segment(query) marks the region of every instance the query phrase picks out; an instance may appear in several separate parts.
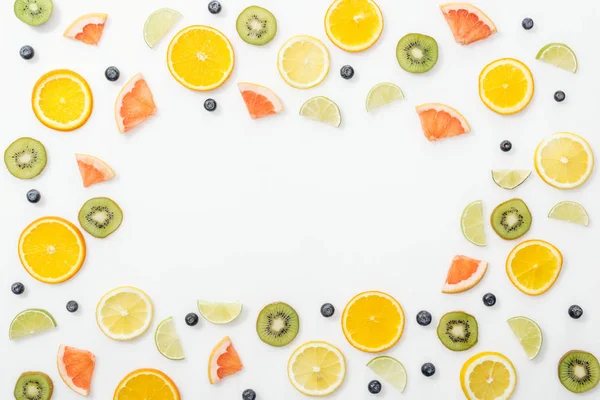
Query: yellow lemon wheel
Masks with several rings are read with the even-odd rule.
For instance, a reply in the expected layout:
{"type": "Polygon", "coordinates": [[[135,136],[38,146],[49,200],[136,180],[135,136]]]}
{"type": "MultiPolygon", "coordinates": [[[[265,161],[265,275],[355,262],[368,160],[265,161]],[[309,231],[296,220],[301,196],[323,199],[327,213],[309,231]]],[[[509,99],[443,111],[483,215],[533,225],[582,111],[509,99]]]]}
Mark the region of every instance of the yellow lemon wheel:
{"type": "Polygon", "coordinates": [[[324,44],[319,40],[311,36],[301,35],[288,39],[282,46],[278,54],[278,71],[287,84],[295,88],[304,89],[310,88],[315,86],[322,82],[328,74],[330,65],[330,56],[328,51],[324,44]]]}
{"type": "Polygon", "coordinates": [[[114,340],[124,341],[133,339],[143,334],[149,327],[152,321],[153,315],[153,305],[148,295],[138,288],[124,286],[112,290],[104,295],[99,302],[96,309],[96,318],[98,326],[105,335],[114,340]]]}
{"type": "Polygon", "coordinates": [[[517,383],[517,373],[512,363],[507,357],[500,353],[494,352],[483,352],[475,355],[465,362],[460,373],[461,386],[465,396],[469,400],[508,400],[512,395],[517,383]]]}

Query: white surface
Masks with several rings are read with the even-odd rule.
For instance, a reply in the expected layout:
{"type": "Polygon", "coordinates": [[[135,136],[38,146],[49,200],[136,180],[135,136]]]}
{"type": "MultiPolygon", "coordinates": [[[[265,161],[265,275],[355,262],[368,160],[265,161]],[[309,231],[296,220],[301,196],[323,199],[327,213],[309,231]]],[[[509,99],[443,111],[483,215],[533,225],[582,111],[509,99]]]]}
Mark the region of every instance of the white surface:
{"type": "MultiPolygon", "coordinates": [[[[349,375],[334,399],[371,399],[365,387],[374,376],[365,365],[372,357],[351,348],[342,335],[339,318],[346,302],[358,292],[375,288],[389,292],[402,303],[407,317],[406,331],[397,346],[387,353],[404,363],[409,375],[406,393],[399,395],[386,385],[379,399],[460,399],[459,371],[464,361],[478,351],[493,350],[506,354],[515,364],[519,379],[514,399],[573,399],[556,378],[557,360],[569,349],[585,349],[599,354],[597,220],[600,210],[597,172],[581,189],[563,192],[545,185],[536,174],[512,193],[495,186],[490,175],[491,168],[532,168],[533,148],[545,137],[561,129],[581,134],[600,152],[597,128],[599,4],[589,0],[570,8],[561,1],[479,1],[480,5],[495,22],[500,32],[484,42],[465,47],[456,44],[435,1],[379,0],[386,21],[382,37],[371,50],[353,55],[335,48],[325,35],[322,20],[329,2],[322,0],[296,2],[261,0],[278,18],[279,33],[267,47],[253,47],[243,42],[234,31],[237,13],[252,2],[225,0],[222,15],[208,14],[205,0],[88,1],[58,0],[50,23],[35,29],[22,24],[12,14],[12,1],[5,0],[0,13],[0,49],[3,79],[0,112],[3,121],[0,148],[27,134],[43,141],[49,154],[49,164],[41,176],[31,182],[14,179],[3,167],[0,173],[1,332],[6,332],[13,315],[28,307],[44,307],[54,314],[59,326],[55,332],[17,342],[1,341],[0,398],[10,398],[15,380],[23,370],[42,370],[53,376],[58,400],[78,399],[60,380],[54,363],[59,343],[89,349],[98,355],[91,399],[109,399],[122,376],[139,367],[160,368],[174,379],[185,399],[240,400],[243,388],[255,388],[259,400],[303,399],[286,380],[286,363],[294,348],[311,339],[326,340],[340,347],[347,359],[349,375]],[[89,255],[81,272],[66,284],[51,286],[32,280],[20,265],[15,247],[21,230],[36,217],[55,214],[75,222],[80,205],[93,196],[111,196],[123,207],[125,218],[121,229],[104,241],[86,235],[89,255]],[[464,205],[481,198],[487,215],[499,201],[520,196],[529,204],[535,221],[525,239],[540,238],[556,244],[566,259],[561,277],[549,292],[535,299],[519,293],[506,278],[503,261],[516,242],[503,242],[488,228],[488,247],[478,248],[463,239],[458,222],[464,205]],[[170,77],[164,55],[172,33],[153,50],[145,46],[141,29],[149,13],[167,5],[185,15],[175,29],[197,23],[216,26],[230,38],[236,51],[236,67],[228,83],[211,94],[189,92],[170,77]],[[123,284],[139,286],[153,298],[156,313],[152,331],[163,318],[174,316],[188,358],[184,362],[168,361],[156,351],[151,331],[131,343],[117,343],[105,337],[96,326],[93,313],[97,302],[106,291],[123,284]],[[91,83],[96,105],[88,124],[76,132],[62,133],[43,128],[30,109],[30,92],[37,78],[51,69],[67,67],[79,72],[91,83]],[[526,111],[510,118],[494,114],[477,97],[477,76],[486,63],[508,55],[526,61],[536,78],[536,94],[526,111]],[[319,87],[305,91],[292,89],[278,75],[275,62],[278,46],[295,33],[320,37],[331,52],[331,73],[319,87]],[[113,116],[113,102],[125,81],[138,72],[145,74],[159,109],[157,116],[129,134],[119,135],[113,116]],[[295,306],[302,320],[300,336],[287,348],[275,349],[261,343],[255,332],[255,317],[263,305],[280,299],[295,306]],[[464,137],[432,144],[423,137],[414,107],[425,102],[444,102],[462,111],[474,130],[464,137]],[[434,35],[440,46],[440,60],[434,69],[425,75],[409,75],[396,64],[395,49],[399,37],[414,31],[434,35]],[[465,353],[451,353],[436,338],[435,327],[443,312],[463,309],[477,316],[480,327],[480,344],[465,353]],[[450,260],[458,253],[490,261],[488,274],[472,291],[457,295],[440,294],[450,260]],[[240,300],[246,305],[239,321],[225,327],[202,322],[193,329],[184,325],[183,315],[194,310],[197,299],[240,300]],[[278,93],[287,109],[280,115],[252,122],[235,85],[239,80],[264,84],[278,93]],[[207,358],[213,346],[225,335],[230,335],[246,367],[243,372],[213,387],[207,383],[207,358]],[[76,17],[88,12],[106,12],[110,16],[99,48],[63,38],[61,33],[76,17]],[[520,314],[538,321],[546,337],[538,359],[529,361],[505,321],[520,314]],[[338,103],[344,116],[340,130],[303,119],[296,114],[304,100],[316,95],[326,95],[338,103]],[[83,189],[74,157],[75,152],[94,154],[109,163],[118,175],[113,181],[83,189]],[[538,49],[550,41],[564,41],[577,52],[581,69],[574,75],[534,60],[538,49]],[[401,86],[407,99],[376,113],[366,114],[364,101],[369,88],[385,79],[401,86]],[[561,199],[581,202],[591,215],[589,229],[545,218],[548,210],[561,199]],[[434,323],[425,329],[414,322],[415,315],[421,308],[433,312],[434,323]],[[106,82],[103,72],[111,64],[119,67],[123,75],[118,83],[106,82]],[[35,186],[44,196],[40,205],[28,204],[24,193],[35,186]],[[24,43],[35,47],[36,59],[24,62],[17,54],[24,43]],[[328,300],[337,307],[331,320],[320,317],[319,306],[328,300]],[[585,308],[580,321],[569,319],[567,309],[574,302],[585,308]],[[338,75],[340,66],[351,63],[357,74],[347,82],[338,75]],[[433,379],[420,374],[420,365],[430,360],[438,369],[433,379]],[[489,290],[498,296],[497,306],[486,309],[480,299],[489,290]],[[205,113],[202,103],[209,95],[219,102],[216,114],[205,113]],[[27,295],[18,297],[9,293],[13,281],[24,281],[27,295]],[[81,310],[73,316],[64,309],[67,300],[78,300],[81,310]],[[498,149],[501,139],[511,139],[515,148],[507,155],[498,149]],[[535,19],[535,28],[528,32],[519,25],[525,15],[535,19]],[[557,88],[566,91],[567,100],[560,105],[551,98],[557,88]]],[[[597,398],[600,388],[580,398],[597,398]]]]}

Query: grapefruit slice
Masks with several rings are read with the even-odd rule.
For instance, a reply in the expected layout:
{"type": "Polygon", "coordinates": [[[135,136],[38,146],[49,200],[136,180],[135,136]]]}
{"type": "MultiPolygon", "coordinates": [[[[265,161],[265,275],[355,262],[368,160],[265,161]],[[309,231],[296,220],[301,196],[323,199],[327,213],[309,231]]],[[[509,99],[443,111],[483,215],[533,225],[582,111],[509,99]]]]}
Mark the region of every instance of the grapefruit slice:
{"type": "Polygon", "coordinates": [[[433,103],[429,103],[415,107],[421,122],[422,128],[426,138],[430,141],[434,141],[464,134],[470,132],[470,126],[464,117],[457,111],[451,107],[443,104],[433,103]]]}
{"type": "Polygon", "coordinates": [[[490,18],[478,8],[468,3],[448,3],[450,4],[441,5],[440,8],[452,32],[457,43],[465,45],[484,39],[497,32],[496,27],[490,18]]]}
{"type": "Polygon", "coordinates": [[[114,171],[110,167],[110,166],[100,159],[91,155],[81,154],[75,154],[81,176],[83,181],[84,187],[88,187],[94,184],[106,181],[112,179],[115,175],[114,171]]]}
{"type": "Polygon", "coordinates": [[[487,270],[488,263],[480,260],[473,259],[463,255],[456,255],[453,259],[447,275],[446,281],[442,288],[442,293],[460,293],[468,290],[475,286],[484,276],[487,270]]]}
{"type": "Polygon", "coordinates": [[[60,345],[58,353],[57,362],[58,370],[61,377],[67,386],[78,394],[86,396],[89,395],[92,378],[95,366],[95,355],[88,351],[75,348],[63,345],[60,345]]]}
{"type": "Polygon", "coordinates": [[[124,133],[139,125],[151,116],[156,114],[157,110],[152,93],[144,78],[140,72],[124,85],[115,103],[115,117],[120,133],[124,133]]]}
{"type": "Polygon", "coordinates": [[[239,356],[232,343],[230,337],[226,337],[216,345],[211,354],[209,360],[208,371],[209,383],[214,384],[226,377],[235,374],[243,369],[243,366],[239,356]]]}
{"type": "Polygon", "coordinates": [[[266,87],[252,83],[242,82],[237,84],[250,115],[252,119],[258,119],[270,115],[277,114],[283,110],[283,105],[277,96],[273,91],[266,87]]]}
{"type": "Polygon", "coordinates": [[[74,39],[90,45],[98,45],[102,36],[105,23],[108,17],[108,14],[96,13],[87,14],[80,17],[71,24],[65,31],[63,35],[66,37],[74,39]]]}

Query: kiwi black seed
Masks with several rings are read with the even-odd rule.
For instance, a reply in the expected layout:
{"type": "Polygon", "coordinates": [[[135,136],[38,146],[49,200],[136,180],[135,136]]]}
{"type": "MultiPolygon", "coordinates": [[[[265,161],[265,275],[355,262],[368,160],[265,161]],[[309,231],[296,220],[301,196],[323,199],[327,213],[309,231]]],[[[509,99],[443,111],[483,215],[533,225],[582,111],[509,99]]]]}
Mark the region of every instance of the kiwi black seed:
{"type": "Polygon", "coordinates": [[[409,33],[400,39],[397,45],[396,52],[396,56],[399,64],[405,71],[413,73],[423,73],[428,71],[434,67],[438,59],[438,45],[435,39],[427,35],[416,33],[409,33]]]}
{"type": "Polygon", "coordinates": [[[500,237],[506,240],[514,240],[526,234],[530,228],[532,223],[532,216],[525,202],[521,199],[515,198],[502,203],[493,210],[490,221],[493,229],[500,237]]]}
{"type": "Polygon", "coordinates": [[[20,179],[32,179],[41,173],[46,166],[47,158],[46,150],[42,143],[32,138],[26,137],[22,137],[13,142],[5,151],[4,156],[4,160],[9,172],[14,176],[20,179]]]}
{"type": "Polygon", "coordinates": [[[566,353],[560,360],[558,366],[558,376],[561,383],[565,388],[574,393],[584,393],[594,388],[598,383],[600,379],[600,365],[596,357],[592,354],[584,351],[577,350],[573,350],[566,353]]]}
{"type": "Polygon", "coordinates": [[[49,376],[41,372],[26,372],[20,376],[16,383],[14,391],[14,396],[16,400],[49,400],[52,396],[54,387],[53,382],[49,376]]]}
{"type": "Polygon", "coordinates": [[[272,346],[279,347],[285,346],[294,340],[298,333],[300,324],[299,317],[295,310],[287,304],[282,302],[277,302],[268,305],[262,309],[258,316],[256,326],[258,336],[263,342],[272,346]]]}
{"type": "Polygon", "coordinates": [[[52,14],[53,10],[53,0],[15,0],[14,7],[14,12],[18,19],[31,26],[38,26],[48,21],[52,14]]]}
{"type": "Polygon", "coordinates": [[[80,210],[78,217],[79,223],[86,232],[97,238],[105,238],[117,230],[121,224],[123,219],[123,214],[121,209],[116,202],[108,198],[102,197],[97,197],[89,200],[84,204],[80,210]]]}
{"type": "Polygon", "coordinates": [[[443,345],[453,351],[462,351],[472,348],[478,341],[478,325],[474,316],[461,311],[457,311],[446,313],[440,320],[437,329],[437,334],[443,345]]]}
{"type": "Polygon", "coordinates": [[[237,18],[236,27],[239,36],[247,43],[255,45],[264,45],[269,42],[275,37],[277,30],[277,22],[275,17],[270,11],[258,6],[250,6],[243,10],[237,18]]]}

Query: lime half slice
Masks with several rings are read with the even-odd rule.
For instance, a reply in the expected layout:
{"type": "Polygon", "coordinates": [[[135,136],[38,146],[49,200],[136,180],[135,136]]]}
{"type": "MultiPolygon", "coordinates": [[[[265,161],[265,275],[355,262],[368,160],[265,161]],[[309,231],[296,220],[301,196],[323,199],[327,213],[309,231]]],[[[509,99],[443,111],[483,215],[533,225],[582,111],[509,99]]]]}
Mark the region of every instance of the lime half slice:
{"type": "Polygon", "coordinates": [[[465,238],[472,243],[478,246],[486,246],[486,238],[484,228],[484,222],[482,201],[474,201],[468,205],[464,210],[461,219],[461,229],[465,238]]]}
{"type": "Polygon", "coordinates": [[[567,45],[560,43],[551,43],[541,48],[535,58],[556,66],[565,70],[575,73],[578,67],[578,62],[575,53],[567,45]]]}
{"type": "Polygon", "coordinates": [[[528,318],[520,316],[511,318],[507,321],[511,329],[520,342],[520,343],[530,360],[535,358],[538,354],[541,348],[543,341],[542,331],[536,322],[528,318]]]}
{"type": "Polygon", "coordinates": [[[152,13],[148,18],[144,26],[144,38],[147,45],[152,49],[169,31],[179,20],[183,16],[178,12],[169,8],[162,8],[152,13]]]}
{"type": "Polygon", "coordinates": [[[401,89],[396,85],[392,83],[387,82],[383,82],[374,86],[369,92],[367,96],[366,104],[366,108],[368,112],[393,102],[404,98],[404,95],[401,89]]]}
{"type": "Polygon", "coordinates": [[[399,361],[392,357],[386,356],[380,356],[371,360],[367,365],[371,370],[386,382],[393,386],[401,392],[404,392],[407,384],[407,374],[405,368],[399,361]]]}
{"type": "Polygon", "coordinates": [[[170,317],[159,323],[155,333],[155,343],[159,352],[168,359],[173,360],[182,360],[185,358],[182,346],[179,340],[172,317],[170,317]]]}
{"type": "Polygon", "coordinates": [[[231,322],[237,318],[241,314],[243,306],[238,302],[231,303],[211,302],[199,300],[198,303],[198,308],[201,315],[208,321],[214,324],[226,324],[231,322]]]}
{"type": "Polygon", "coordinates": [[[563,201],[555,205],[550,211],[548,215],[549,218],[560,220],[582,225],[587,226],[589,225],[589,219],[588,215],[586,211],[582,205],[578,203],[570,201],[563,201]]]}
{"type": "Polygon", "coordinates": [[[300,115],[320,122],[326,123],[335,127],[339,127],[341,123],[341,115],[340,110],[336,103],[326,97],[318,96],[305,101],[300,110],[300,115]]]}
{"type": "Polygon", "coordinates": [[[13,320],[10,325],[9,332],[9,339],[13,340],[43,332],[55,328],[57,325],[54,319],[50,313],[41,309],[27,309],[18,314],[13,320]]]}
{"type": "Polygon", "coordinates": [[[492,170],[492,177],[494,182],[500,187],[504,189],[511,190],[521,185],[524,181],[528,179],[531,174],[531,170],[492,170]]]}

